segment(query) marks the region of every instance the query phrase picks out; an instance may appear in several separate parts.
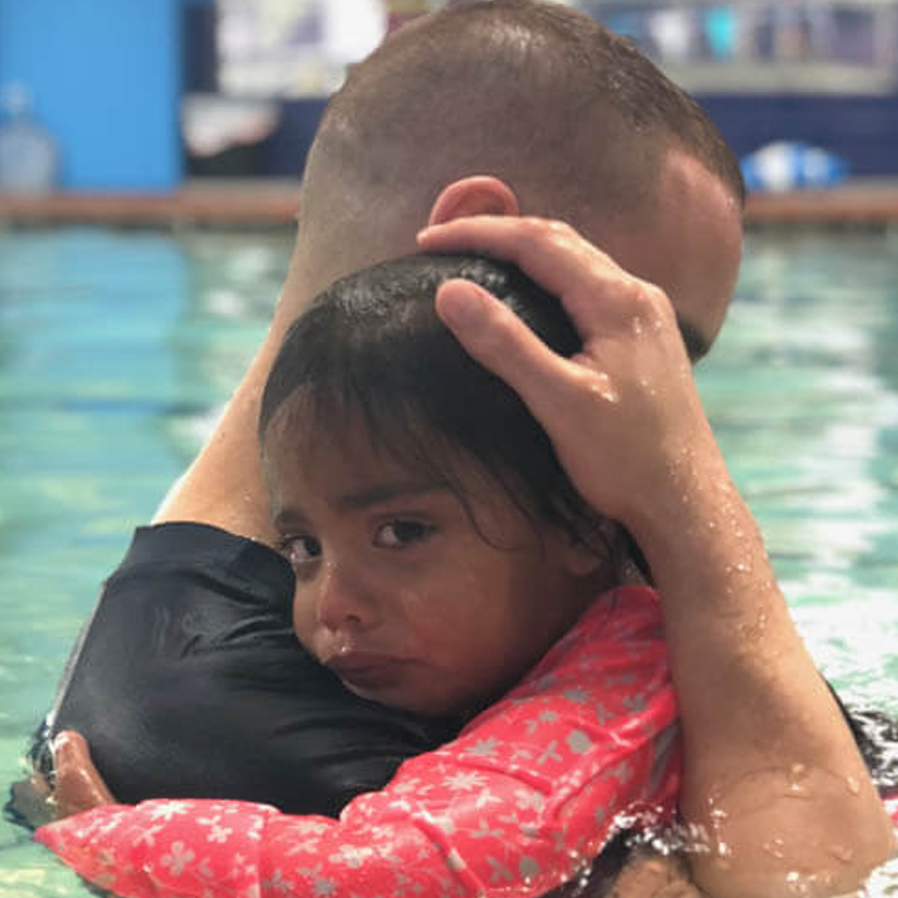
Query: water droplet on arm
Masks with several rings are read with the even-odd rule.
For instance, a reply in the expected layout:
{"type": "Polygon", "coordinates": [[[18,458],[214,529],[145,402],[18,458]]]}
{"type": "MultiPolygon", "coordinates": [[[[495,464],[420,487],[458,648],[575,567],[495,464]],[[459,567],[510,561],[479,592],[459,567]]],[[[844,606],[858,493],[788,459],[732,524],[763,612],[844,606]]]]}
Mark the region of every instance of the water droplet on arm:
{"type": "Polygon", "coordinates": [[[602,377],[596,382],[591,384],[589,388],[591,392],[606,402],[614,404],[620,402],[620,394],[613,386],[610,379],[607,375],[602,377]]]}
{"type": "Polygon", "coordinates": [[[809,775],[808,767],[801,763],[795,763],[791,765],[788,774],[788,788],[786,793],[786,797],[802,799],[808,799],[811,797],[807,790],[805,782],[809,775]]]}
{"type": "Polygon", "coordinates": [[[648,395],[653,397],[657,395],[657,391],[652,384],[651,380],[645,377],[641,377],[639,380],[639,385],[648,395]]]}
{"type": "Polygon", "coordinates": [[[827,852],[845,865],[853,861],[854,853],[853,849],[847,846],[836,844],[828,847],[827,852]]]}

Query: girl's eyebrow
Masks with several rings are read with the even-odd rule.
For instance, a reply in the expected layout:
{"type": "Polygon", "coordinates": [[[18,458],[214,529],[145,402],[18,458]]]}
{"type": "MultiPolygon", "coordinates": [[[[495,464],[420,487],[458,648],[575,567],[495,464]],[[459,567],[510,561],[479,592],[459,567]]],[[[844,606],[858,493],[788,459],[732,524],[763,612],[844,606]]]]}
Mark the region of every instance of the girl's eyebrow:
{"type": "MultiPolygon", "coordinates": [[[[411,498],[433,494],[450,492],[449,487],[445,483],[429,481],[425,482],[397,481],[388,483],[378,484],[340,495],[331,503],[342,511],[352,511],[361,510],[402,498],[411,498]]],[[[280,530],[308,526],[307,518],[301,509],[290,505],[285,505],[274,510],[273,519],[274,526],[280,530]]]]}
{"type": "Polygon", "coordinates": [[[336,502],[337,506],[346,510],[357,510],[388,502],[396,499],[420,496],[431,493],[448,491],[448,486],[442,482],[426,481],[397,481],[388,483],[376,484],[366,488],[341,495],[336,502]]]}
{"type": "Polygon", "coordinates": [[[293,507],[287,506],[282,506],[274,510],[272,517],[272,522],[277,530],[282,531],[308,527],[308,523],[303,513],[299,510],[293,507]]]}

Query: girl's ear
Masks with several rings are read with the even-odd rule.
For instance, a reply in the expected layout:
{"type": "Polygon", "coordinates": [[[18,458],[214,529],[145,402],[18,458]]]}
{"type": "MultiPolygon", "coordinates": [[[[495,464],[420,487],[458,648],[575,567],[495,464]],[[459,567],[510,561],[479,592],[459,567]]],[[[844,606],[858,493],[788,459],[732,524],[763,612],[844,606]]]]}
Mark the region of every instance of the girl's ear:
{"type": "Polygon", "coordinates": [[[587,531],[575,537],[567,536],[564,550],[564,561],[567,572],[576,577],[588,577],[603,571],[609,575],[613,575],[620,561],[619,543],[621,536],[620,527],[612,520],[602,519],[587,531]]]}
{"type": "Polygon", "coordinates": [[[610,553],[599,553],[580,540],[571,543],[565,549],[565,567],[569,574],[579,578],[590,576],[607,566],[610,560],[610,553]]]}
{"type": "Polygon", "coordinates": [[[443,189],[433,204],[428,221],[428,225],[442,224],[457,218],[479,215],[515,216],[520,214],[520,206],[516,195],[510,186],[495,176],[467,176],[453,182],[443,189]]]}

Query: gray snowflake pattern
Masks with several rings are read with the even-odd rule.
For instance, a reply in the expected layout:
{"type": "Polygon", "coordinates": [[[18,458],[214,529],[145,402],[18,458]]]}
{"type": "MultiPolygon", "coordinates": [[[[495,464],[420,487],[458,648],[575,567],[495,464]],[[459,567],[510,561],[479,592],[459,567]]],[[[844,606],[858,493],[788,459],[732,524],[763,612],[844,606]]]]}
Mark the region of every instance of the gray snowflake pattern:
{"type": "Polygon", "coordinates": [[[502,742],[494,737],[489,737],[491,738],[479,740],[472,746],[467,749],[464,754],[477,757],[495,757],[497,753],[497,749],[501,746],[502,742]]]}

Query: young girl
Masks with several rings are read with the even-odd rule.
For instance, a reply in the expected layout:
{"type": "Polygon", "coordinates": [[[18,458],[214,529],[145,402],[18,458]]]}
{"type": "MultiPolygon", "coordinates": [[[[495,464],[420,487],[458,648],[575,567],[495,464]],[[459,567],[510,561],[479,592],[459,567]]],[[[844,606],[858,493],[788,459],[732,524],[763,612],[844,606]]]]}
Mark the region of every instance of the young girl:
{"type": "Polygon", "coordinates": [[[568,479],[547,437],[515,392],[471,359],[435,315],[433,298],[440,283],[461,276],[500,296],[555,351],[570,356],[581,343],[559,304],[514,269],[498,263],[460,257],[411,257],[374,267],[337,283],[290,329],[262,397],[259,434],[280,547],[295,573],[294,628],[301,643],[358,695],[393,708],[470,718],[460,737],[431,756],[407,760],[387,789],[351,801],[339,819],[282,816],[271,807],[228,801],[145,802],[132,810],[113,805],[43,829],[38,836],[84,876],[123,895],[332,894],[543,894],[584,870],[619,826],[670,817],[679,787],[680,750],[657,596],[640,581],[621,530],[586,504],[568,479]]]}

